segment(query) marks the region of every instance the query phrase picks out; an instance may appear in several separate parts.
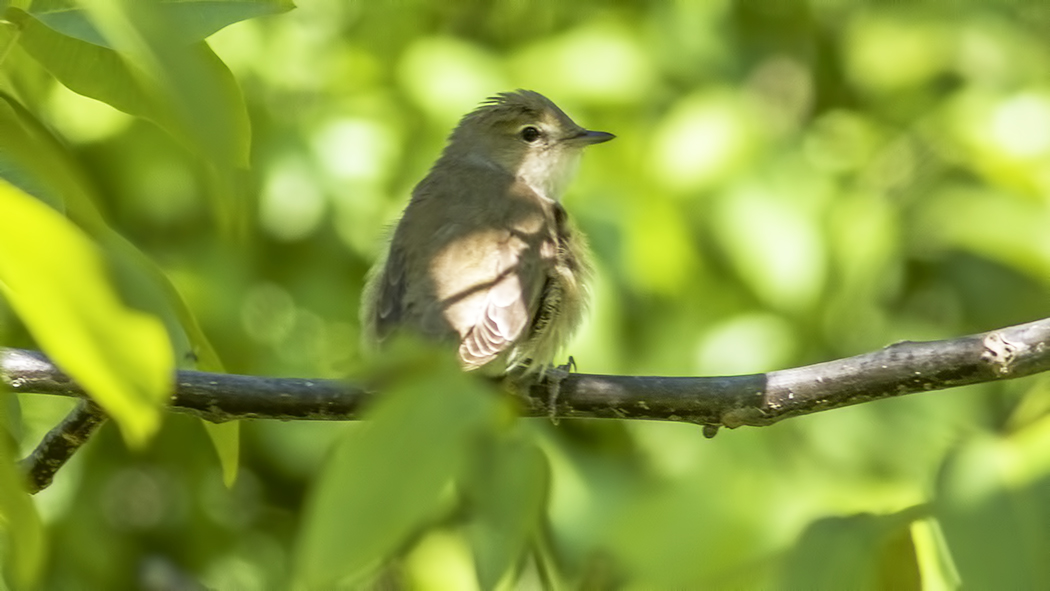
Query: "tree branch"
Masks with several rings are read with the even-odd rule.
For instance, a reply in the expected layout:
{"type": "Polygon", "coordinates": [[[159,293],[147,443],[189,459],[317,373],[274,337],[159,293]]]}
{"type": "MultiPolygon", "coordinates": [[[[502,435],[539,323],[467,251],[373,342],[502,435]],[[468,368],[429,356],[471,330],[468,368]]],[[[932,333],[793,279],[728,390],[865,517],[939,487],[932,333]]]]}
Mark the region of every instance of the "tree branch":
{"type": "MultiPolygon", "coordinates": [[[[689,422],[703,425],[709,437],[720,427],[767,426],[783,419],[906,394],[1019,377],[1050,370],[1050,318],[950,340],[923,342],[901,342],[873,352],[829,362],[760,374],[720,377],[672,377],[571,374],[561,382],[555,410],[548,409],[548,383],[531,384],[522,414],[535,417],[645,419],[689,422]]],[[[372,394],[359,385],[343,381],[260,377],[179,370],[171,408],[213,422],[243,419],[317,420],[357,420],[372,394]]],[[[39,352],[0,348],[0,379],[11,391],[85,398],[87,393],[39,352]]]]}
{"type": "Polygon", "coordinates": [[[95,403],[83,398],[62,422],[46,434],[40,443],[31,454],[20,462],[21,466],[27,477],[27,488],[30,493],[36,493],[48,487],[53,480],[55,474],[90,437],[94,432],[106,419],[106,415],[95,403]]]}
{"type": "MultiPolygon", "coordinates": [[[[563,385],[554,416],[670,420],[705,424],[705,433],[712,437],[717,427],[766,426],[784,419],[912,393],[1022,377],[1050,370],[1050,318],[955,339],[924,342],[902,341],[879,350],[839,360],[761,374],[721,377],[664,377],[573,375],[563,385]]],[[[532,414],[543,414],[534,408],[532,414]]],[[[538,398],[534,388],[532,399],[538,398]]]]}

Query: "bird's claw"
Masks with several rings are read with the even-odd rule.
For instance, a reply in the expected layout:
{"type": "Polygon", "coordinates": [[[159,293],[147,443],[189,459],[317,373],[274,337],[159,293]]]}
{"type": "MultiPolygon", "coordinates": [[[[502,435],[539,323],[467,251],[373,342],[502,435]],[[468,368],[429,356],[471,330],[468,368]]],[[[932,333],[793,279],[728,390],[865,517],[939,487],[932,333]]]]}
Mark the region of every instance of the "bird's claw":
{"type": "Polygon", "coordinates": [[[577,370],[576,362],[571,355],[566,364],[558,366],[553,366],[547,370],[545,379],[548,392],[547,403],[548,416],[552,424],[556,425],[560,422],[557,416],[557,402],[560,392],[561,382],[565,380],[571,373],[577,370]]]}

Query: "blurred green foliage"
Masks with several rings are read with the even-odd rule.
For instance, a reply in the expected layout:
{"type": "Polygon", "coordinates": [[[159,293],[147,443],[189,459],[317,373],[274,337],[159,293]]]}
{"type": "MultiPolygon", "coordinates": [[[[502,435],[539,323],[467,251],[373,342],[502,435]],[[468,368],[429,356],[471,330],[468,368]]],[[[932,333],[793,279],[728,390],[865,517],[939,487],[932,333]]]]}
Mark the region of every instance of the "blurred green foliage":
{"type": "MultiPolygon", "coordinates": [[[[599,265],[592,315],[570,351],[585,372],[691,375],[760,372],[860,353],[902,339],[946,338],[1047,316],[1050,299],[1050,10],[1037,3],[811,1],[531,2],[299,0],[223,1],[7,0],[0,4],[0,171],[12,209],[0,210],[0,227],[20,226],[34,241],[0,240],[0,257],[67,262],[39,267],[35,288],[76,310],[105,288],[164,323],[173,349],[143,342],[116,318],[136,313],[116,307],[64,318],[25,312],[11,283],[0,307],[0,344],[42,348],[73,366],[103,352],[98,369],[131,383],[155,379],[158,361],[115,361],[120,346],[138,347],[143,358],[258,375],[329,377],[376,375],[360,357],[356,313],[362,280],[414,184],[424,175],[457,118],[494,93],[524,86],[548,95],[585,127],[616,132],[618,140],[589,152],[565,201],[595,249],[599,265]],[[66,215],[53,234],[20,213],[37,200],[66,215]],[[68,331],[101,325],[82,346],[52,340],[66,322],[68,331]],[[105,260],[105,269],[79,265],[86,248],[105,260]],[[83,289],[62,287],[82,274],[83,289]]],[[[696,426],[637,422],[517,420],[480,385],[413,353],[403,363],[373,421],[357,424],[251,422],[212,433],[229,475],[239,465],[238,479],[227,489],[214,447],[196,420],[170,415],[145,449],[131,450],[109,425],[32,501],[11,486],[13,466],[70,407],[70,401],[4,394],[0,439],[2,588],[164,588],[194,580],[216,589],[282,589],[294,584],[390,585],[426,589],[488,587],[685,588],[1045,588],[1050,465],[1048,381],[1042,377],[870,404],[704,439],[696,426]]],[[[119,420],[126,430],[146,436],[152,409],[119,420]]]]}

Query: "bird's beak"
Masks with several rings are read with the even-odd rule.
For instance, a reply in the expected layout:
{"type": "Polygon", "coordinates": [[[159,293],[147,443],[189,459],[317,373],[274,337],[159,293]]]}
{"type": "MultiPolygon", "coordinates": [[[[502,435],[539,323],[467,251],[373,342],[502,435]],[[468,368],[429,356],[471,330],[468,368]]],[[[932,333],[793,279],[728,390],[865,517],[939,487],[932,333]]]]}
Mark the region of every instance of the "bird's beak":
{"type": "Polygon", "coordinates": [[[569,139],[574,142],[578,142],[587,145],[602,143],[614,139],[616,136],[610,133],[601,131],[593,131],[584,129],[578,134],[569,139]]]}

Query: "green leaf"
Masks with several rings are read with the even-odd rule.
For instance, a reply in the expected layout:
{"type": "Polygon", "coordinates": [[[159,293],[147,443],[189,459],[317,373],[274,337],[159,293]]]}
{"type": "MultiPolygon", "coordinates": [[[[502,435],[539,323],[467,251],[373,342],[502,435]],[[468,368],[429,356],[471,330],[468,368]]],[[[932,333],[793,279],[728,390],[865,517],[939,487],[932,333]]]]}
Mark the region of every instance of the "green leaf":
{"type": "Polygon", "coordinates": [[[807,528],[793,550],[785,559],[785,575],[781,589],[921,589],[921,579],[916,555],[910,532],[910,524],[921,514],[917,508],[890,515],[874,515],[866,514],[843,517],[830,517],[816,521],[807,528]]]}
{"type": "Polygon", "coordinates": [[[172,347],[162,323],[156,317],[126,308],[109,283],[102,254],[96,245],[74,225],[52,209],[7,183],[0,181],[0,264],[0,290],[41,346],[60,367],[80,383],[119,425],[129,446],[142,446],[160,425],[160,405],[170,392],[174,368],[172,347]]]}
{"type": "Polygon", "coordinates": [[[392,555],[429,522],[450,506],[450,485],[493,422],[498,400],[476,377],[465,375],[453,364],[418,358],[404,366],[397,378],[382,387],[383,394],[367,421],[354,427],[339,444],[311,494],[297,547],[297,575],[304,588],[327,588],[348,577],[359,576],[392,555]]]}
{"type": "Polygon", "coordinates": [[[23,482],[24,476],[15,464],[14,445],[7,431],[9,426],[6,413],[8,393],[0,390],[0,484],[0,526],[0,530],[6,537],[6,557],[2,564],[7,565],[15,588],[32,588],[40,578],[46,553],[46,544],[43,526],[30,497],[23,487],[16,484],[23,482]]]}
{"type": "Polygon", "coordinates": [[[75,92],[106,103],[123,112],[149,120],[166,130],[205,159],[224,166],[247,167],[250,146],[250,125],[242,94],[231,72],[205,43],[182,44],[165,35],[151,35],[144,31],[135,31],[128,36],[149,40],[144,49],[145,56],[125,53],[60,33],[42,22],[36,15],[12,8],[7,11],[8,17],[20,27],[19,44],[64,85],[75,92]]]}
{"type": "MultiPolygon", "coordinates": [[[[121,56],[131,60],[148,75],[150,88],[156,87],[163,98],[161,113],[153,113],[155,121],[185,143],[200,156],[219,167],[247,168],[250,142],[250,130],[246,106],[236,81],[226,66],[203,41],[187,44],[173,31],[159,3],[117,3],[101,0],[85,0],[84,5],[87,15],[121,56]]],[[[83,45],[103,49],[84,41],[74,40],[83,45]]]]}
{"type": "Polygon", "coordinates": [[[240,86],[227,66],[204,41],[165,53],[165,89],[173,101],[179,123],[198,154],[221,167],[248,168],[251,142],[251,128],[247,109],[240,86]]]}
{"type": "MultiPolygon", "coordinates": [[[[183,298],[158,265],[140,250],[100,220],[98,228],[99,242],[111,266],[115,285],[128,304],[157,315],[163,322],[171,338],[179,368],[196,368],[206,371],[221,372],[226,371],[215,350],[183,298]]],[[[219,425],[201,420],[222,466],[224,482],[230,487],[234,483],[239,465],[240,424],[236,421],[219,425]]]]}
{"type": "Polygon", "coordinates": [[[240,438],[240,422],[234,421],[218,424],[201,420],[217,454],[222,470],[224,483],[228,487],[232,487],[236,480],[239,464],[240,438]]]}
{"type": "Polygon", "coordinates": [[[1046,451],[1050,438],[1050,421],[1043,420],[1007,438],[974,437],[948,458],[940,475],[935,506],[935,513],[964,587],[971,589],[999,588],[1004,589],[1037,589],[1050,587],[1050,566],[1045,559],[1050,549],[1050,512],[1046,500],[1050,494],[1050,473],[1046,451]]]}
{"type": "MultiPolygon", "coordinates": [[[[294,3],[289,0],[172,0],[157,3],[157,11],[169,26],[174,40],[181,43],[188,44],[203,40],[230,24],[257,17],[282,13],[295,8],[294,3]]],[[[64,35],[103,47],[112,47],[91,21],[84,10],[63,2],[47,6],[34,6],[31,13],[45,25],[64,35]]]]}
{"type": "Polygon", "coordinates": [[[62,186],[64,177],[48,171],[54,167],[54,156],[39,134],[33,118],[13,98],[0,92],[0,177],[57,209],[63,212],[65,202],[64,195],[70,187],[62,186]]]}
{"type": "Polygon", "coordinates": [[[148,119],[162,125],[167,118],[159,111],[159,90],[149,83],[146,73],[128,61],[114,50],[64,35],[45,25],[32,14],[13,8],[7,11],[7,18],[20,27],[19,43],[25,50],[64,85],[75,92],[106,103],[123,112],[148,119]]]}
{"type": "Polygon", "coordinates": [[[513,439],[495,442],[481,451],[467,488],[471,503],[473,519],[467,531],[474,550],[478,581],[481,589],[493,589],[511,568],[518,564],[530,540],[538,530],[544,517],[550,477],[550,469],[545,454],[531,442],[513,439]]]}

